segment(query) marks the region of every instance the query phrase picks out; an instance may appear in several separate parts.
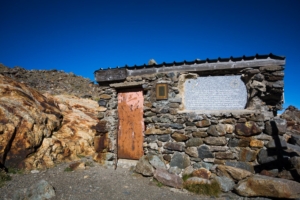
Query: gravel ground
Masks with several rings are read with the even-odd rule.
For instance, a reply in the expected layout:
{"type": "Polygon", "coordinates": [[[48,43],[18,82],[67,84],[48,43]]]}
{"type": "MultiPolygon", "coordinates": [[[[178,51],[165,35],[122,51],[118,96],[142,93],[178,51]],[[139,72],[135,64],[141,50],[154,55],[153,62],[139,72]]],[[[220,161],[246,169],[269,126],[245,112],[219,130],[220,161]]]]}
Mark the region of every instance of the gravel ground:
{"type": "Polygon", "coordinates": [[[239,198],[233,194],[223,194],[216,198],[212,198],[205,196],[201,196],[190,193],[184,190],[178,190],[165,186],[159,187],[155,181],[151,178],[142,176],[134,172],[132,169],[119,167],[115,170],[105,168],[98,164],[93,162],[91,158],[84,158],[81,162],[85,162],[89,161],[93,165],[83,170],[77,170],[69,172],[64,171],[70,163],[66,163],[60,164],[53,168],[45,170],[41,170],[37,173],[34,174],[30,172],[22,174],[12,174],[12,180],[7,182],[4,186],[0,188],[0,199],[6,200],[11,199],[15,191],[23,188],[27,188],[41,180],[44,179],[54,187],[56,195],[57,196],[51,199],[64,200],[69,200],[108,199],[145,200],[155,199],[174,200],[179,200],[183,199],[187,200],[204,199],[235,199],[239,198]]]}

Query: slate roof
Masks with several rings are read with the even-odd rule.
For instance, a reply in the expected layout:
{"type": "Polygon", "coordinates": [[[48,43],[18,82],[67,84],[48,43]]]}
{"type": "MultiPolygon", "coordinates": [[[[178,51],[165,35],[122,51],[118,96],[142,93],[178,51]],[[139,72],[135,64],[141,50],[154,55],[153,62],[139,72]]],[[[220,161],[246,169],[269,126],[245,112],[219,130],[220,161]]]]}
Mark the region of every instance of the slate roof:
{"type": "MultiPolygon", "coordinates": [[[[278,56],[271,53],[269,54],[261,55],[257,54],[253,56],[246,56],[244,55],[240,57],[234,57],[232,56],[228,58],[222,58],[210,59],[208,58],[204,60],[197,59],[193,61],[186,61],[186,60],[179,62],[173,61],[175,62],[169,63],[164,62],[159,64],[147,65],[148,64],[130,66],[126,65],[122,67],[118,66],[114,68],[125,68],[129,70],[135,70],[156,67],[154,68],[166,67],[177,66],[186,65],[201,64],[208,63],[206,64],[221,63],[226,63],[244,61],[256,61],[268,59],[279,60],[286,60],[285,56],[278,56]]],[[[97,71],[111,69],[113,68],[109,68],[105,69],[101,68],[99,69],[94,72],[95,74],[97,71]]]]}

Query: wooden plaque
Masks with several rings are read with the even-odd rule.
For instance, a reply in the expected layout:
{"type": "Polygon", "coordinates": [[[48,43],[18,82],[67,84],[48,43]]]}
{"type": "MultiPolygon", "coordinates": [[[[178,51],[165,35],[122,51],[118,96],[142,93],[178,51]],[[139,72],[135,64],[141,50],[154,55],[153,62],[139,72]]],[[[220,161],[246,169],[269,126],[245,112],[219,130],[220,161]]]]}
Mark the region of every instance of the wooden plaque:
{"type": "Polygon", "coordinates": [[[156,86],[156,99],[159,100],[168,99],[168,84],[166,83],[157,83],[156,86]]]}

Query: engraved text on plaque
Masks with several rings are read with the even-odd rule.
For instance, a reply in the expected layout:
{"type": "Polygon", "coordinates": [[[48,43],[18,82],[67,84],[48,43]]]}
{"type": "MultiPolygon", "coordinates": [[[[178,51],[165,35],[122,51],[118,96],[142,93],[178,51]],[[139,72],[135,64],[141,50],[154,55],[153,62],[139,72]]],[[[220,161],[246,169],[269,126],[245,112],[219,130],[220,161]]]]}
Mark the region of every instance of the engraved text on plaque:
{"type": "Polygon", "coordinates": [[[242,80],[240,75],[233,76],[219,76],[203,77],[199,77],[196,79],[186,79],[184,87],[184,104],[186,110],[239,110],[244,109],[247,102],[247,92],[246,87],[242,80]]]}

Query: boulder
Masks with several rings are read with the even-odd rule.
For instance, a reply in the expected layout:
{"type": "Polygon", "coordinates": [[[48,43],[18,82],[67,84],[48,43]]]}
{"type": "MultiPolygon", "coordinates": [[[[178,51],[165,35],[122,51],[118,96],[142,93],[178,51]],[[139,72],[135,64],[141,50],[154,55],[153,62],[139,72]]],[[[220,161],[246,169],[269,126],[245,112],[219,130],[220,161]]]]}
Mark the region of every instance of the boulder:
{"type": "Polygon", "coordinates": [[[276,198],[283,198],[292,199],[299,198],[300,196],[300,183],[294,181],[283,179],[265,176],[257,175],[255,175],[245,180],[240,181],[236,187],[235,186],[235,190],[239,195],[249,197],[254,197],[258,196],[276,198]]]}
{"type": "Polygon", "coordinates": [[[165,185],[176,188],[182,188],[183,186],[183,180],[178,176],[174,174],[169,173],[167,170],[161,169],[156,169],[154,173],[154,178],[165,185]]]}
{"type": "Polygon", "coordinates": [[[53,187],[47,181],[43,180],[42,180],[28,188],[22,189],[17,190],[13,195],[13,199],[18,199],[39,200],[50,199],[54,197],[55,197],[55,191],[53,187]]]}
{"type": "Polygon", "coordinates": [[[58,95],[54,97],[47,95],[48,100],[52,98],[58,105],[64,116],[60,129],[54,132],[51,138],[45,138],[36,153],[26,159],[27,162],[33,163],[32,168],[40,168],[51,167],[55,165],[55,162],[60,162],[74,160],[79,160],[78,156],[93,156],[96,150],[101,153],[111,151],[112,147],[109,136],[106,131],[107,131],[108,122],[104,121],[99,122],[97,115],[100,108],[97,102],[89,99],[84,99],[68,95],[58,95]]]}
{"type": "Polygon", "coordinates": [[[149,161],[149,157],[145,155],[141,157],[136,165],[135,170],[138,173],[142,174],[144,176],[153,176],[154,170],[153,166],[151,165],[149,161]]]}
{"type": "Polygon", "coordinates": [[[36,159],[28,159],[29,154],[33,155],[36,151],[36,149],[42,145],[44,138],[50,138],[55,130],[56,131],[61,127],[62,115],[55,101],[51,98],[47,98],[35,90],[28,87],[25,84],[19,83],[7,77],[0,75],[0,153],[0,165],[12,168],[25,168],[32,169],[35,165],[36,159]]]}

